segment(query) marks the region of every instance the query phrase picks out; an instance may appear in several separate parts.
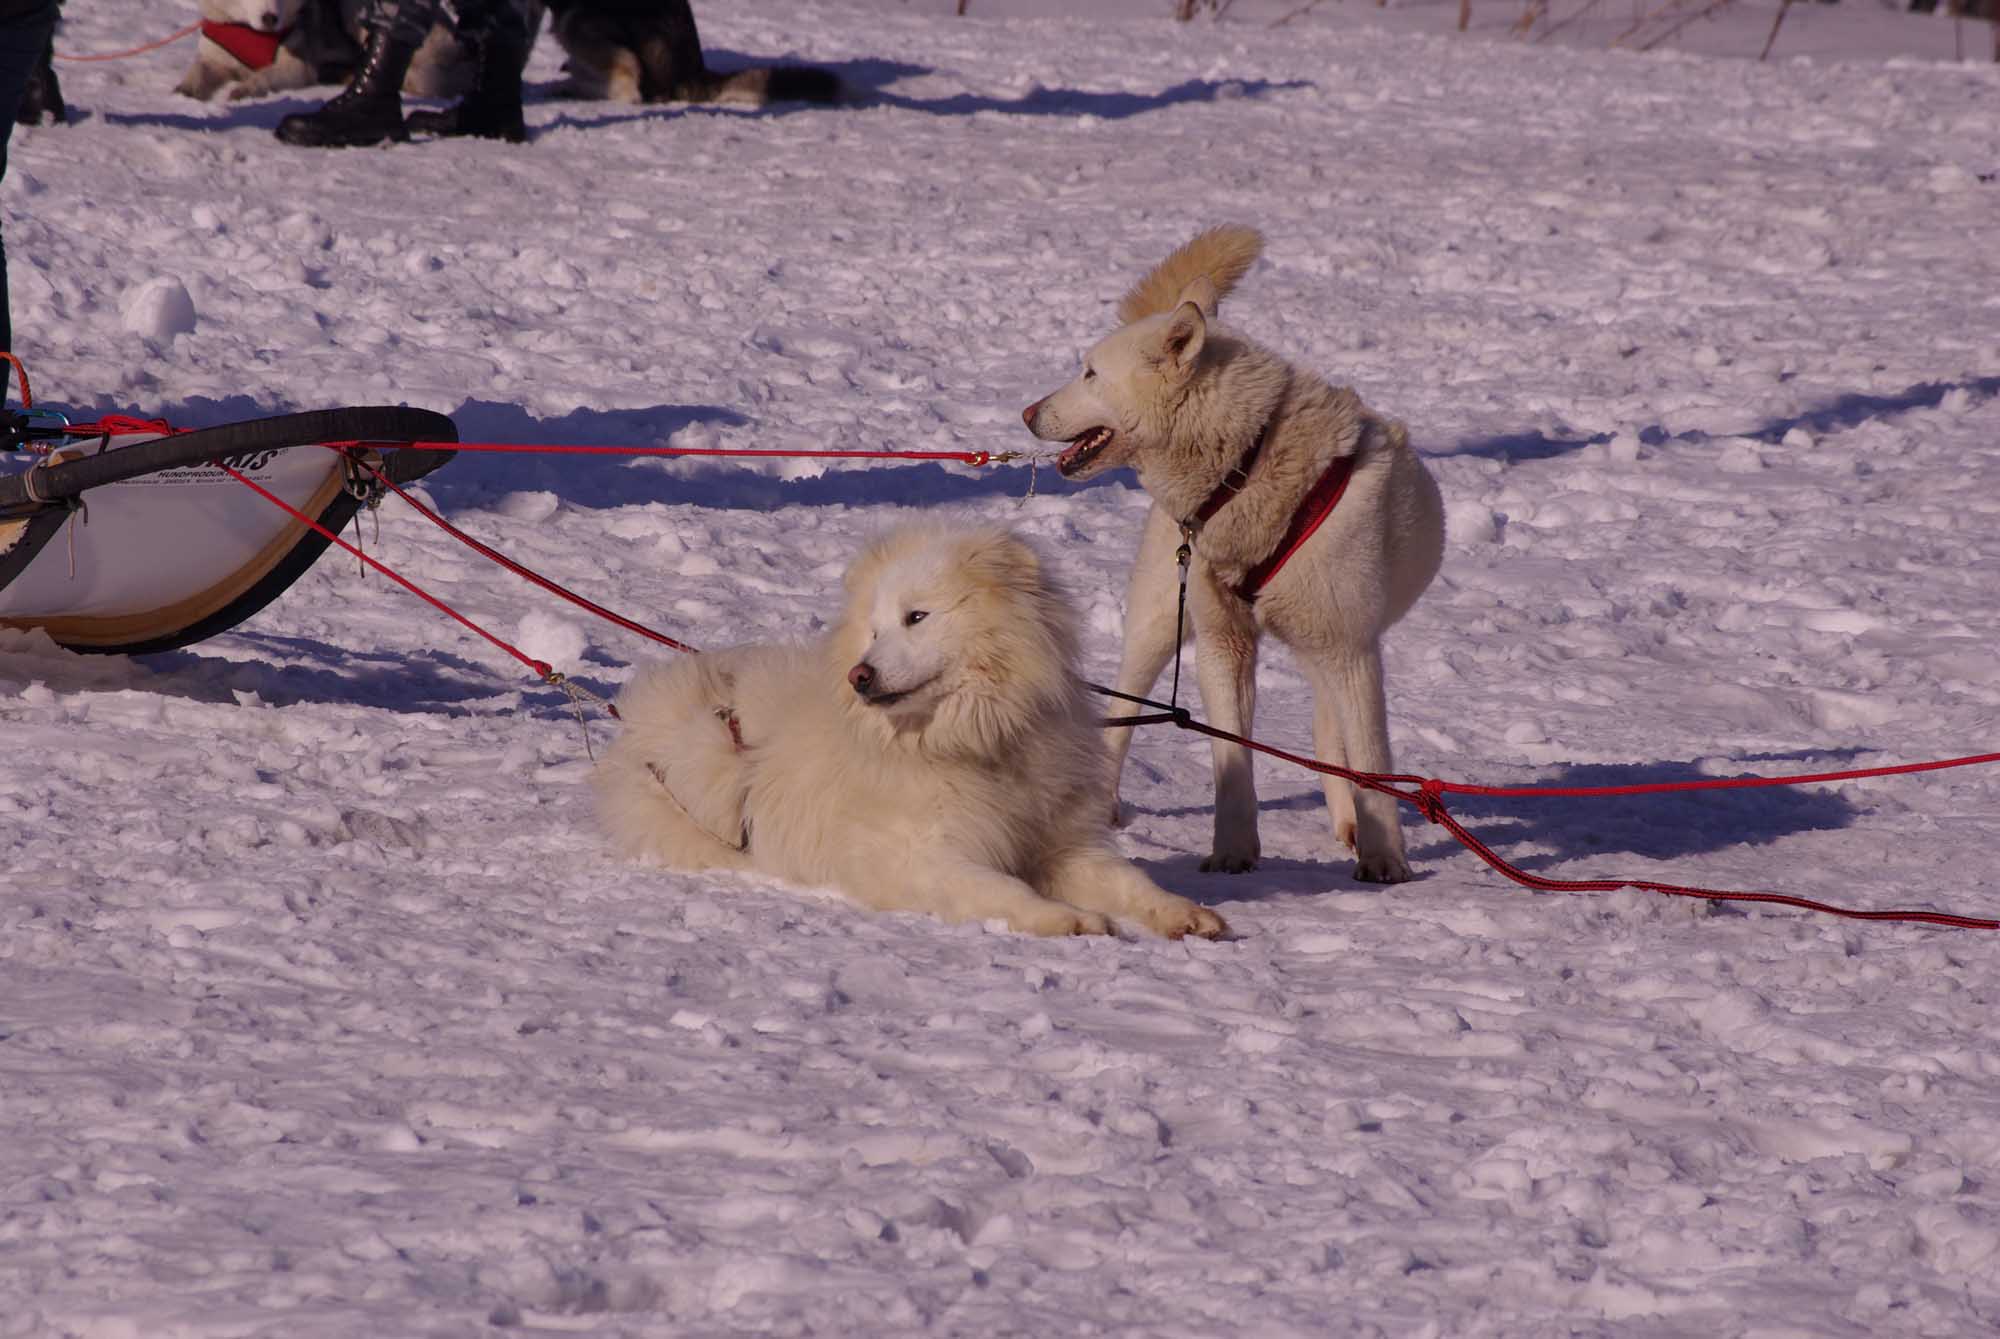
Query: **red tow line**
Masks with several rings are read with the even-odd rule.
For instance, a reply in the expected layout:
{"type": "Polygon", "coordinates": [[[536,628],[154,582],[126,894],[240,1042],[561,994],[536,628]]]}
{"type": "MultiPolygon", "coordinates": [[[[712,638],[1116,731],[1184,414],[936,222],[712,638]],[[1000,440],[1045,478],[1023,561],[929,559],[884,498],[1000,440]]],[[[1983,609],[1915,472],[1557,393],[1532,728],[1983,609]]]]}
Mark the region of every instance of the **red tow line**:
{"type": "Polygon", "coordinates": [[[94,54],[76,54],[54,53],[54,59],[74,63],[113,61],[134,57],[166,46],[202,30],[204,26],[203,21],[196,21],[166,36],[128,49],[94,54]]]}
{"type": "Polygon", "coordinates": [[[1585,893],[1632,889],[1711,901],[1778,904],[1851,919],[1911,922],[1958,929],[2000,930],[2000,920],[1917,910],[1872,911],[1851,909],[1788,894],[1713,889],[1638,879],[1559,880],[1525,872],[1496,853],[1447,810],[1443,796],[1450,793],[1523,798],[1590,798],[1723,789],[1791,786],[1896,775],[2000,763],[2000,753],[1835,772],[1588,787],[1492,787],[1409,775],[1364,773],[1284,750],[1196,720],[1186,709],[1093,684],[1096,693],[1155,709],[1154,715],[1121,719],[1113,724],[1164,722],[1212,738],[1228,741],[1324,775],[1332,775],[1414,806],[1429,821],[1440,826],[1486,864],[1516,883],[1540,891],[1585,893]]]}
{"type": "Polygon", "coordinates": [[[1024,452],[895,450],[803,450],[723,447],[694,447],[422,441],[401,442],[352,440],[318,443],[337,450],[363,447],[475,453],[750,458],[775,458],[872,461],[954,462],[979,467],[1025,459],[1024,452]]]}

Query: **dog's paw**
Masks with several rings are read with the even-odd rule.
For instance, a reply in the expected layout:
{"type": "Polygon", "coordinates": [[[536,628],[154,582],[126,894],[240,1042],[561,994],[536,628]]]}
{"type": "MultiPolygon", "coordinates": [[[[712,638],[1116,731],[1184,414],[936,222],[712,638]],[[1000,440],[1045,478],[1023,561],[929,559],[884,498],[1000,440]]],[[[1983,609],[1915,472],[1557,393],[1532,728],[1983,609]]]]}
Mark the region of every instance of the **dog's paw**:
{"type": "Polygon", "coordinates": [[[272,66],[264,70],[253,72],[229,87],[225,97],[231,102],[268,96],[284,90],[288,85],[274,77],[274,73],[280,67],[272,66]]]}
{"type": "Polygon", "coordinates": [[[1229,927],[1218,914],[1193,902],[1176,898],[1170,903],[1149,909],[1142,919],[1149,928],[1170,939],[1179,939],[1190,936],[1214,940],[1229,934],[1229,927]]]}
{"type": "Polygon", "coordinates": [[[1048,903],[1011,919],[1014,929],[1025,933],[1050,937],[1116,934],[1111,921],[1103,915],[1057,902],[1048,903]]]}
{"type": "Polygon", "coordinates": [[[1358,859],[1354,868],[1353,877],[1360,882],[1391,884],[1409,881],[1414,877],[1411,867],[1401,854],[1379,855],[1358,859]]]}
{"type": "Polygon", "coordinates": [[[1358,823],[1352,818],[1345,818],[1335,824],[1335,835],[1337,842],[1344,846],[1351,852],[1358,851],[1358,823]]]}
{"type": "Polygon", "coordinates": [[[197,66],[189,70],[173,91],[177,94],[201,101],[210,100],[219,89],[221,83],[213,78],[204,67],[197,66]]]}
{"type": "Polygon", "coordinates": [[[1212,853],[1201,861],[1200,868],[1202,872],[1234,874],[1249,872],[1257,867],[1260,855],[1259,845],[1253,840],[1247,847],[1234,844],[1227,846],[1218,845],[1212,853]]]}

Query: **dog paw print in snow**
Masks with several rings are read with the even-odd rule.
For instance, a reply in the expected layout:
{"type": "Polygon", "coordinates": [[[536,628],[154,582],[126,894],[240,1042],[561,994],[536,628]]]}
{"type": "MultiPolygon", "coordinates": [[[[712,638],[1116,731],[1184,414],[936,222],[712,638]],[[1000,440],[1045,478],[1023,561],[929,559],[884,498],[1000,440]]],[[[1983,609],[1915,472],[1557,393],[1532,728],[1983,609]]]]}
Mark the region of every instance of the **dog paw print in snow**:
{"type": "Polygon", "coordinates": [[[122,322],[125,329],[156,343],[168,344],[178,335],[194,332],[197,322],[197,314],[193,300],[180,280],[170,275],[148,280],[131,292],[123,303],[122,322]]]}

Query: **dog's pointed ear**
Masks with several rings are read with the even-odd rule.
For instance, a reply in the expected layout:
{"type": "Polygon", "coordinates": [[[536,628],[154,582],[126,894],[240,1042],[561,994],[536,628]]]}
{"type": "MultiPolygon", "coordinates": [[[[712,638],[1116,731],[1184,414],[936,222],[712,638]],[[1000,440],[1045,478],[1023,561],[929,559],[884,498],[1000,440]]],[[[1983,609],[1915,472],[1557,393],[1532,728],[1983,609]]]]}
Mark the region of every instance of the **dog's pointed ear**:
{"type": "Polygon", "coordinates": [[[998,526],[979,530],[970,535],[961,554],[961,560],[969,569],[978,573],[985,579],[1011,589],[1032,589],[1042,581],[1041,557],[1034,547],[1011,530],[998,526]]]}
{"type": "Polygon", "coordinates": [[[1205,343],[1207,331],[1207,321],[1199,305],[1191,300],[1180,304],[1172,314],[1161,338],[1162,359],[1176,370],[1185,372],[1193,366],[1205,343]]]}
{"type": "Polygon", "coordinates": [[[1179,304],[1194,303],[1208,321],[1215,319],[1219,306],[1220,294],[1214,281],[1208,275],[1201,275],[1189,283],[1179,296],[1179,304]]]}

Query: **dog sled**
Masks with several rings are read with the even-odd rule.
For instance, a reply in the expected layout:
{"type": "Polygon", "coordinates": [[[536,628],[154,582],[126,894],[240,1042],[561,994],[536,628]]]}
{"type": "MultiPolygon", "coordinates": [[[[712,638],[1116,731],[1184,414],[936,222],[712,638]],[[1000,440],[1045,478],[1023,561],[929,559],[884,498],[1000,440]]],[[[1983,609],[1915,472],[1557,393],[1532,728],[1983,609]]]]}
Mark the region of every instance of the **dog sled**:
{"type": "Polygon", "coordinates": [[[354,407],[285,415],[190,431],[176,431],[164,422],[116,416],[76,425],[33,408],[0,412],[0,628],[43,630],[57,644],[78,652],[134,654],[175,649],[224,632],[259,612],[299,579],[361,508],[377,498],[384,481],[406,484],[446,464],[453,452],[439,449],[374,449],[370,444],[457,442],[453,421],[438,413],[401,407],[354,407]],[[291,508],[274,507],[259,488],[291,508]]]}

